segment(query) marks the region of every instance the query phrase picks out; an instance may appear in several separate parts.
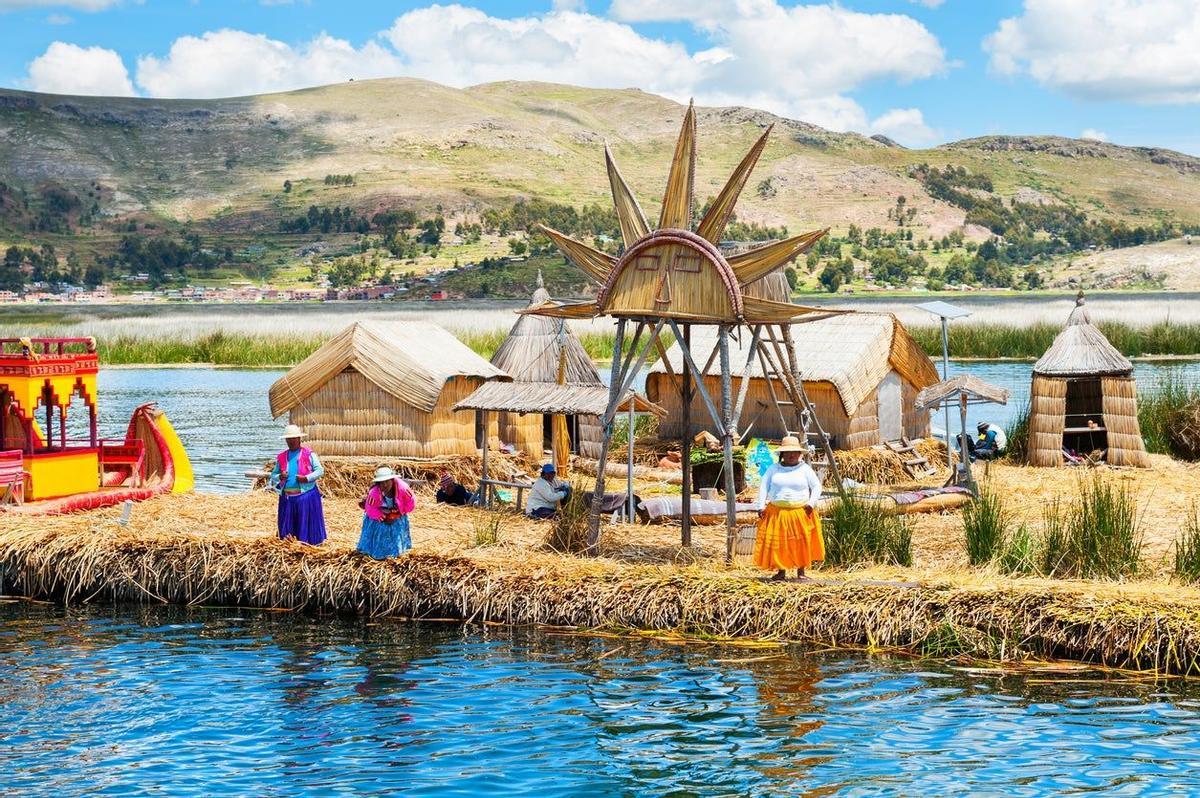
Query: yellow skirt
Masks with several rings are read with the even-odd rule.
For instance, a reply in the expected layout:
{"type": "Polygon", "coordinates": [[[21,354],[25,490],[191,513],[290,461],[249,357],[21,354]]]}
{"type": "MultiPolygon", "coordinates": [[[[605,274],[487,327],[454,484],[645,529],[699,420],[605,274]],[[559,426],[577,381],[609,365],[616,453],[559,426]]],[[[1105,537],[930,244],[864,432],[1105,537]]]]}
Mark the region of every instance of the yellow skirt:
{"type": "Polygon", "coordinates": [[[756,566],[766,570],[774,570],[807,568],[815,561],[822,561],[825,555],[819,515],[812,508],[781,508],[769,503],[758,523],[753,559],[756,566]]]}

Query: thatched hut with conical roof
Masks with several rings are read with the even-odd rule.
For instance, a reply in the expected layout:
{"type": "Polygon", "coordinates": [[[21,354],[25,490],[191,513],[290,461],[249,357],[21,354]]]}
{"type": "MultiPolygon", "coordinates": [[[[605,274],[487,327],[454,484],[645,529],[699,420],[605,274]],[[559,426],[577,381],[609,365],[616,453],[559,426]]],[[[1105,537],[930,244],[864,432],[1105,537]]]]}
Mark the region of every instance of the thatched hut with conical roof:
{"type": "Polygon", "coordinates": [[[509,381],[509,376],[482,358],[443,328],[429,322],[357,322],[344,329],[278,380],[269,390],[270,413],[276,418],[288,413],[289,421],[306,429],[307,443],[322,455],[404,457],[422,458],[446,455],[469,455],[477,453],[483,441],[483,430],[477,428],[475,412],[454,409],[455,405],[489,380],[509,381]]]}
{"type": "Polygon", "coordinates": [[[1136,389],[1132,363],[1117,350],[1091,321],[1081,291],[1066,325],[1033,368],[1030,404],[1028,455],[1030,464],[1037,466],[1058,466],[1064,462],[1064,448],[1084,454],[1097,450],[1106,450],[1106,462],[1115,465],[1146,467],[1148,463],[1138,419],[1136,389]]]}
{"type": "MultiPolygon", "coordinates": [[[[535,315],[519,315],[508,335],[491,359],[492,365],[510,375],[515,383],[512,390],[521,391],[523,385],[543,385],[560,383],[570,386],[595,387],[604,385],[601,378],[580,340],[565,324],[565,320],[535,315]]],[[[501,412],[497,414],[499,438],[537,461],[551,444],[551,416],[548,410],[544,413],[528,412],[501,412]]],[[[602,429],[599,417],[592,415],[567,415],[567,426],[572,452],[591,457],[597,457],[602,439],[602,429]]],[[[537,286],[531,298],[530,307],[551,301],[539,272],[537,286]]]]}

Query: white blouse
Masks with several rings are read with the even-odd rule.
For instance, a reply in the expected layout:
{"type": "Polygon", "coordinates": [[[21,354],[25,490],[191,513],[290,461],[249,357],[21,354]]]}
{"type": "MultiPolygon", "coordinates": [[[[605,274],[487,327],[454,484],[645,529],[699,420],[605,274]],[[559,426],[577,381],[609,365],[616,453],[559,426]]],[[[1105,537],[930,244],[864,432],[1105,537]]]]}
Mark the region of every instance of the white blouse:
{"type": "Polygon", "coordinates": [[[795,506],[804,505],[815,508],[821,496],[822,489],[820,481],[814,471],[807,463],[802,462],[794,466],[772,465],[763,476],[758,495],[757,508],[761,510],[770,502],[786,502],[795,506]]]}

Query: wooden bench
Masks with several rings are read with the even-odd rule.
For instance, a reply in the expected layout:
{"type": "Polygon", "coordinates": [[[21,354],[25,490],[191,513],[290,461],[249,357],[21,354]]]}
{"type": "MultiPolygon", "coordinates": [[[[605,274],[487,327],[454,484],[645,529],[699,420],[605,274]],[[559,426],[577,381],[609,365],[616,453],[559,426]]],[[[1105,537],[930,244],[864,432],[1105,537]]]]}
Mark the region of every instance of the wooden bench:
{"type": "Polygon", "coordinates": [[[481,480],[478,487],[481,505],[486,508],[491,508],[495,499],[495,492],[497,488],[508,488],[516,490],[516,500],[514,506],[518,511],[523,512],[524,498],[525,491],[529,490],[533,487],[532,483],[508,481],[495,479],[481,480]]]}

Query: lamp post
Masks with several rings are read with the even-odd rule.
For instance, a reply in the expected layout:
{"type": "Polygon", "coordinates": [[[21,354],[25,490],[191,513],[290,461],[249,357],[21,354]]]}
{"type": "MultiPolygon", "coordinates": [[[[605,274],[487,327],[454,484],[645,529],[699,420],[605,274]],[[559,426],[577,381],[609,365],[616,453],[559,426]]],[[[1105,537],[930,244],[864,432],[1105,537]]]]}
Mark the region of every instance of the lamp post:
{"type": "MultiPolygon", "coordinates": [[[[940,319],[943,345],[942,376],[943,381],[948,380],[948,321],[952,319],[964,318],[970,315],[970,310],[938,300],[917,305],[918,308],[927,312],[940,319]]],[[[953,453],[950,440],[951,408],[949,402],[944,402],[944,425],[947,447],[947,466],[953,471],[953,453]]]]}

